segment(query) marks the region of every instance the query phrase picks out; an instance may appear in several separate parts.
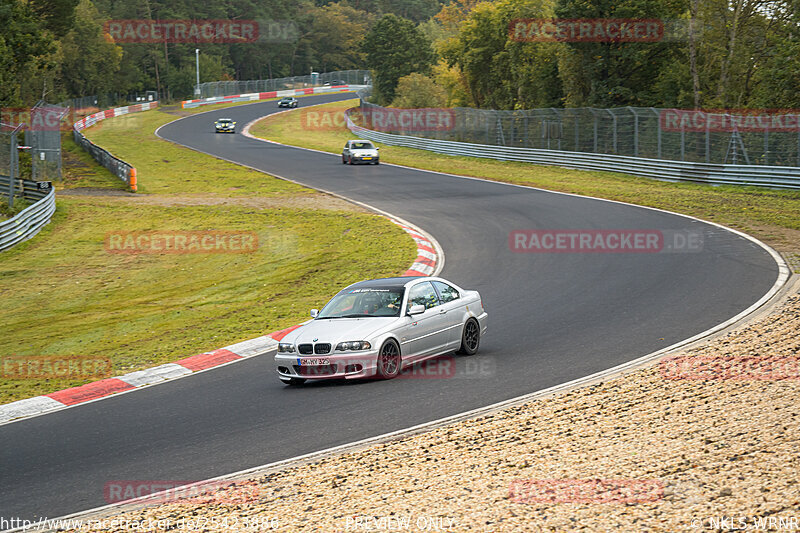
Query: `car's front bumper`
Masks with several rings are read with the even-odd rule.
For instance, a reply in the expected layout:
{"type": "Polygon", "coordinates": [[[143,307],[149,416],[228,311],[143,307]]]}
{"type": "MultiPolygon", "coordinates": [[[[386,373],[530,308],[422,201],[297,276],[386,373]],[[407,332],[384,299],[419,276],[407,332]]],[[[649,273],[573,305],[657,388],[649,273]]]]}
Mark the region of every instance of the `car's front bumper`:
{"type": "Polygon", "coordinates": [[[277,353],[274,359],[277,372],[280,378],[288,379],[290,378],[311,380],[334,379],[356,379],[374,376],[377,371],[377,361],[378,349],[347,353],[337,353],[326,355],[317,355],[301,356],[295,353],[277,353]],[[301,364],[304,359],[328,359],[329,365],[313,365],[305,366],[301,364]]]}
{"type": "Polygon", "coordinates": [[[216,128],[216,132],[218,133],[222,132],[223,133],[235,133],[235,128],[216,128]]]}
{"type": "Polygon", "coordinates": [[[352,158],[353,162],[374,163],[380,162],[379,161],[379,157],[377,156],[352,156],[352,158]]]}

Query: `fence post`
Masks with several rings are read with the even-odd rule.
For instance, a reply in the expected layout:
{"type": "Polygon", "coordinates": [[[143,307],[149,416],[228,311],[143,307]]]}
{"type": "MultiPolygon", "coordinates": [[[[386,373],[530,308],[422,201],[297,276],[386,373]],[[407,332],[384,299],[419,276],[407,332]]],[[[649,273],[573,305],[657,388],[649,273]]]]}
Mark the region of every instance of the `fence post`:
{"type": "Polygon", "coordinates": [[[628,109],[633,113],[634,117],[634,157],[638,157],[639,134],[638,127],[638,115],[636,111],[633,107],[627,106],[628,109]]]}
{"type": "Polygon", "coordinates": [[[685,127],[683,121],[681,121],[681,144],[680,142],[681,148],[681,161],[685,161],[685,127]]]}
{"type": "Polygon", "coordinates": [[[15,128],[11,133],[9,147],[10,145],[9,176],[9,190],[8,195],[9,197],[8,202],[9,208],[13,208],[15,189],[15,184],[17,169],[17,159],[15,159],[17,149],[16,136],[18,128],[15,128]]]}
{"type": "Polygon", "coordinates": [[[579,122],[577,113],[571,112],[574,124],[574,132],[575,136],[574,151],[579,151],[579,122]]]}
{"type": "Polygon", "coordinates": [[[662,158],[662,130],[661,126],[660,115],[658,111],[655,108],[651,107],[649,109],[653,111],[656,116],[657,132],[657,158],[660,159],[662,158]]]}
{"type": "Polygon", "coordinates": [[[605,111],[611,115],[613,124],[613,153],[616,154],[618,153],[617,132],[617,117],[611,110],[607,109],[605,111]]]}

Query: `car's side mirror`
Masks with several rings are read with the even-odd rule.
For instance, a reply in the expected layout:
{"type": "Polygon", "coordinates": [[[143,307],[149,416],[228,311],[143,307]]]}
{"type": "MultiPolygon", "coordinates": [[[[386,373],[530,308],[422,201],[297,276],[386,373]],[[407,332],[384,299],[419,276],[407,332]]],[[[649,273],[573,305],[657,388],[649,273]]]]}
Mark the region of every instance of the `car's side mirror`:
{"type": "Polygon", "coordinates": [[[312,318],[316,318],[318,316],[319,312],[319,310],[317,309],[311,309],[310,314],[310,315],[312,318]]]}
{"type": "Polygon", "coordinates": [[[426,309],[424,305],[420,304],[416,304],[418,305],[412,305],[409,310],[408,313],[410,315],[418,315],[424,313],[426,309]]]}

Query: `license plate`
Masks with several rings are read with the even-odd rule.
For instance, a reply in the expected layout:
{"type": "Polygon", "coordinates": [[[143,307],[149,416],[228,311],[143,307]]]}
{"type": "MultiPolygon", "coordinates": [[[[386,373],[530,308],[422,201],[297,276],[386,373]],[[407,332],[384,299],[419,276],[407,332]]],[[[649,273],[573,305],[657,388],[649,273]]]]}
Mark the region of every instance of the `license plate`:
{"type": "Polygon", "coordinates": [[[365,160],[370,160],[373,158],[371,157],[365,157],[361,159],[365,160]]]}
{"type": "Polygon", "coordinates": [[[298,366],[310,366],[329,365],[330,363],[329,358],[306,358],[302,359],[298,358],[298,366]]]}

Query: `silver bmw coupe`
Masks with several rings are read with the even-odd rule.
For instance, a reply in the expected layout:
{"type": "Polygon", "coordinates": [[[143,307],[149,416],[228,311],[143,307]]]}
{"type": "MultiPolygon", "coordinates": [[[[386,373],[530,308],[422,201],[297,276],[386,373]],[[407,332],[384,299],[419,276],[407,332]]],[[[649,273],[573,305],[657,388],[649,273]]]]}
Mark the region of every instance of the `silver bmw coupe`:
{"type": "Polygon", "coordinates": [[[280,380],[289,385],[299,385],[308,380],[333,379],[353,379],[371,377],[390,379],[396,377],[405,367],[433,357],[453,352],[471,356],[478,351],[481,338],[487,327],[487,317],[479,292],[466,290],[440,277],[398,277],[363,281],[349,286],[337,294],[321,311],[311,309],[312,320],[288,334],[280,341],[275,361],[280,380]]]}

